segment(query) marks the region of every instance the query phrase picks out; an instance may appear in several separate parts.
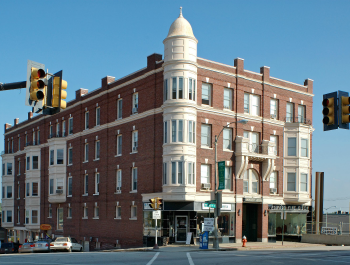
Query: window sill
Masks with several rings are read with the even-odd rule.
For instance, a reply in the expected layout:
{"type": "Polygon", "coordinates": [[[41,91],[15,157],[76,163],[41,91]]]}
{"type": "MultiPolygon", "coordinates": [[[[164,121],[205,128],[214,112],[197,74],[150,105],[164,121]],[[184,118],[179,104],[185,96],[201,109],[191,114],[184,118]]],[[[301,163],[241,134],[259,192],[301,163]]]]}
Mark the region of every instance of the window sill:
{"type": "Polygon", "coordinates": [[[227,152],[234,153],[234,151],[229,149],[223,149],[224,152],[227,152]]]}
{"type": "Polygon", "coordinates": [[[68,217],[65,219],[72,219],[72,217],[68,217]]]}
{"type": "Polygon", "coordinates": [[[98,196],[99,194],[100,193],[97,193],[93,194],[93,196],[98,196]]]}
{"type": "Polygon", "coordinates": [[[228,111],[232,112],[234,111],[230,108],[223,108],[224,111],[228,111]]]}
{"type": "Polygon", "coordinates": [[[98,217],[94,217],[91,219],[97,220],[100,218],[98,217]]]}
{"type": "Polygon", "coordinates": [[[84,163],[82,164],[89,162],[88,160],[86,161],[81,162],[84,163]]]}
{"type": "Polygon", "coordinates": [[[202,149],[214,150],[213,149],[212,147],[205,146],[201,146],[202,149]]]}
{"type": "Polygon", "coordinates": [[[88,194],[84,194],[81,196],[88,196],[88,194]]]}
{"type": "Polygon", "coordinates": [[[99,127],[100,127],[100,124],[97,125],[96,124],[94,128],[99,127]]]}
{"type": "Polygon", "coordinates": [[[115,220],[121,220],[121,217],[117,217],[115,218],[113,219],[115,220]]]}
{"type": "Polygon", "coordinates": [[[50,217],[50,216],[46,218],[50,218],[51,220],[52,216],[50,217]]]}
{"type": "Polygon", "coordinates": [[[115,155],[115,157],[121,157],[122,155],[120,153],[119,155],[115,155]]]}
{"type": "Polygon", "coordinates": [[[72,166],[74,164],[69,164],[66,166],[72,166]]]}
{"type": "Polygon", "coordinates": [[[88,219],[88,217],[82,217],[82,219],[88,219]]]}
{"type": "Polygon", "coordinates": [[[200,189],[201,192],[205,192],[204,191],[208,192],[212,192],[214,190],[208,189],[200,189]]]}
{"type": "Polygon", "coordinates": [[[135,154],[139,152],[137,151],[133,151],[135,152],[131,152],[130,154],[135,154]]]}
{"type": "Polygon", "coordinates": [[[17,198],[17,200],[20,200],[20,198],[17,198]]]}
{"type": "Polygon", "coordinates": [[[210,108],[214,108],[210,105],[201,103],[201,106],[209,107],[210,108]]]}
{"type": "Polygon", "coordinates": [[[99,161],[100,159],[101,158],[97,158],[92,161],[99,161]]]}
{"type": "Polygon", "coordinates": [[[129,193],[137,193],[137,190],[132,190],[134,191],[130,191],[129,193]]]}
{"type": "Polygon", "coordinates": [[[67,197],[72,197],[72,195],[67,195],[67,197]]]}
{"type": "Polygon", "coordinates": [[[114,194],[121,194],[121,191],[116,191],[118,192],[114,192],[114,194]]]}
{"type": "Polygon", "coordinates": [[[17,223],[17,225],[20,225],[20,223],[17,223]]]}
{"type": "Polygon", "coordinates": [[[122,117],[120,117],[115,120],[117,121],[118,120],[122,120],[122,117]]]}
{"type": "Polygon", "coordinates": [[[129,220],[137,220],[137,217],[131,217],[133,218],[129,218],[129,220]]]}

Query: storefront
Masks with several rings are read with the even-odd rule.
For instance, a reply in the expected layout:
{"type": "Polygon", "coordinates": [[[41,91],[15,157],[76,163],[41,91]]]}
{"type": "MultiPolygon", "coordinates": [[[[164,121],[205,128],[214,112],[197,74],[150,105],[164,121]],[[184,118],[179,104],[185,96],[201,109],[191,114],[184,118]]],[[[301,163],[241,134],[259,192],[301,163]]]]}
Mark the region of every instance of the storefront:
{"type": "MultiPolygon", "coordinates": [[[[192,238],[191,242],[198,243],[200,233],[203,232],[204,224],[204,218],[214,217],[213,209],[204,206],[204,202],[167,202],[163,202],[162,219],[157,221],[158,233],[158,237],[165,237],[168,243],[185,243],[189,232],[191,234],[192,238]]],[[[235,204],[227,203],[223,203],[220,216],[218,216],[218,235],[220,242],[226,243],[235,242],[235,204]]],[[[149,203],[144,203],[143,237],[155,237],[155,220],[152,219],[152,210],[149,205],[149,203]]],[[[210,231],[209,237],[213,238],[213,233],[210,231]]]]}
{"type": "Polygon", "coordinates": [[[268,233],[269,241],[272,242],[278,240],[282,240],[282,234],[284,240],[296,241],[300,240],[301,235],[306,233],[306,228],[309,210],[309,206],[299,205],[268,205],[269,212],[268,219],[268,233]]]}

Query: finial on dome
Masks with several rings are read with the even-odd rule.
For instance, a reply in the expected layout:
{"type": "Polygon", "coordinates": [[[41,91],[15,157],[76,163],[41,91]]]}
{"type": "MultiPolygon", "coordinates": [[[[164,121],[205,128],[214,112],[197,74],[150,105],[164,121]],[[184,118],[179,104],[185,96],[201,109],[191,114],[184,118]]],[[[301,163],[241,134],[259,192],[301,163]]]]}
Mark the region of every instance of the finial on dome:
{"type": "Polygon", "coordinates": [[[183,17],[182,12],[182,7],[180,7],[180,13],[179,17],[183,17]]]}

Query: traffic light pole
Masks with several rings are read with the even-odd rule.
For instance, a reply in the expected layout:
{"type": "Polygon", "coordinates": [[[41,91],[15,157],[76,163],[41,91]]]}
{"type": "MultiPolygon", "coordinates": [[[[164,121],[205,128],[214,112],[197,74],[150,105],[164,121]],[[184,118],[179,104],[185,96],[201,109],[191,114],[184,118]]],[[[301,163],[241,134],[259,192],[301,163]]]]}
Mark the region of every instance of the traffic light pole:
{"type": "Polygon", "coordinates": [[[23,81],[21,82],[8,83],[2,84],[1,82],[0,87],[0,91],[7,90],[13,90],[17,89],[26,88],[26,81],[23,81]]]}

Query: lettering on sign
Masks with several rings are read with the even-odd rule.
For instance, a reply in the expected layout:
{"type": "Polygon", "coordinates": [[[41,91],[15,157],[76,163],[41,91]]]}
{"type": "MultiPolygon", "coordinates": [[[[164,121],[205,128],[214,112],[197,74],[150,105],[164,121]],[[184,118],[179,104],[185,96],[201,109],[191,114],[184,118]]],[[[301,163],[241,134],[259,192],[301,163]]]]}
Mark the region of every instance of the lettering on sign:
{"type": "Polygon", "coordinates": [[[287,210],[302,211],[309,210],[309,206],[301,205],[268,205],[268,209],[273,210],[287,210]]]}
{"type": "Polygon", "coordinates": [[[152,218],[155,219],[161,219],[161,211],[160,210],[156,210],[152,212],[152,218]]]}

